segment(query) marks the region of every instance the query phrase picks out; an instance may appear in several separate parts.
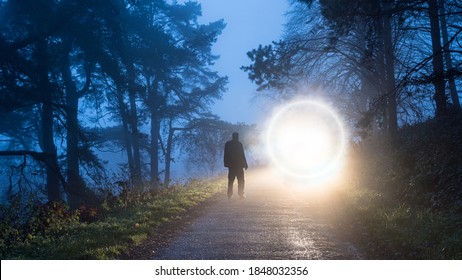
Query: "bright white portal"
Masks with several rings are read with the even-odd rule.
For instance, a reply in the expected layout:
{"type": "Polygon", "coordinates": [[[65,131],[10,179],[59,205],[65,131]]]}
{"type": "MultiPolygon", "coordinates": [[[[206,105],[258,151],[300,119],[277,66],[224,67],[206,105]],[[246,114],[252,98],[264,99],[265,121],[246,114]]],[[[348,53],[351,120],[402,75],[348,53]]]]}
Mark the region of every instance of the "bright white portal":
{"type": "Polygon", "coordinates": [[[297,177],[312,178],[326,175],[338,166],[344,149],[345,143],[343,127],[339,119],[334,112],[324,105],[318,102],[304,100],[295,102],[288,105],[279,110],[272,119],[269,127],[267,136],[268,152],[275,165],[285,173],[297,177]]]}

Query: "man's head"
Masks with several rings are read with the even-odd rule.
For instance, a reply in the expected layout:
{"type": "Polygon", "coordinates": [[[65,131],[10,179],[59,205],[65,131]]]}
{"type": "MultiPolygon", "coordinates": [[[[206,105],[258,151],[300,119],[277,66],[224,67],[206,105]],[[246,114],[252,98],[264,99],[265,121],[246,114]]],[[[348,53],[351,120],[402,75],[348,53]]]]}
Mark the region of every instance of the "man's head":
{"type": "Polygon", "coordinates": [[[239,136],[238,132],[233,132],[232,135],[232,139],[236,141],[239,140],[239,136]]]}

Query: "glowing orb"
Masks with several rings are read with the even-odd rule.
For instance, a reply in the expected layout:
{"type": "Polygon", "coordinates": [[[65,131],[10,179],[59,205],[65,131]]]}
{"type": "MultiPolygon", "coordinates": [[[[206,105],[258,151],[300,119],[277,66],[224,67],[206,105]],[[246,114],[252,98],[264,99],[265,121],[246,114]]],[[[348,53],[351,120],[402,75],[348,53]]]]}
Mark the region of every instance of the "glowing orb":
{"type": "Polygon", "coordinates": [[[337,166],[342,156],[345,144],[344,133],[342,125],[336,114],[326,106],[317,102],[304,100],[295,102],[285,106],[276,113],[270,123],[267,135],[268,152],[272,160],[277,167],[285,173],[293,176],[309,178],[318,177],[326,174],[337,166]]]}

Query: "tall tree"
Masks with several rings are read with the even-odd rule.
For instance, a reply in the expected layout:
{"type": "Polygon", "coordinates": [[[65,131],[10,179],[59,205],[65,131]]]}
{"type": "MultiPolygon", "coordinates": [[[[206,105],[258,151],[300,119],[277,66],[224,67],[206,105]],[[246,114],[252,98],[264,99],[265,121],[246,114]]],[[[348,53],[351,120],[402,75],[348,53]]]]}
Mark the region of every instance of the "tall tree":
{"type": "Polygon", "coordinates": [[[140,13],[148,20],[144,28],[140,30],[142,40],[137,49],[137,53],[141,56],[138,67],[141,71],[140,78],[143,82],[144,99],[150,115],[151,129],[150,153],[151,157],[151,184],[154,188],[158,186],[160,179],[159,161],[161,161],[160,150],[162,125],[166,124],[167,138],[164,152],[165,172],[164,183],[169,184],[171,156],[175,131],[182,131],[172,127],[178,120],[193,119],[197,113],[207,112],[213,99],[219,98],[227,80],[208,68],[216,58],[211,53],[211,46],[224,27],[223,21],[219,21],[206,25],[198,24],[197,19],[201,13],[200,4],[189,2],[184,4],[160,5],[155,10],[149,2],[140,13]],[[169,16],[159,16],[160,12],[169,16]],[[152,22],[148,19],[158,19],[152,22]]]}
{"type": "MultiPolygon", "coordinates": [[[[50,81],[49,74],[52,65],[49,44],[52,35],[63,20],[62,16],[56,16],[56,2],[44,0],[42,1],[29,1],[19,2],[9,1],[2,7],[8,11],[8,16],[5,20],[5,26],[2,30],[2,47],[5,51],[4,54],[10,54],[23,64],[14,64],[15,68],[3,69],[2,76],[8,79],[10,72],[17,72],[11,75],[16,78],[10,86],[14,88],[22,88],[18,95],[12,98],[17,100],[28,99],[33,103],[37,101],[39,115],[41,122],[39,139],[38,143],[45,156],[43,159],[46,164],[46,182],[48,199],[52,201],[61,199],[60,178],[60,173],[57,160],[57,149],[54,142],[54,117],[56,101],[56,89],[50,81]]],[[[2,60],[3,66],[13,66],[12,61],[2,60]]]]}
{"type": "MultiPolygon", "coordinates": [[[[313,0],[301,0],[292,2],[293,9],[289,11],[287,25],[289,29],[280,41],[268,46],[260,46],[248,53],[252,65],[241,68],[249,73],[249,78],[259,86],[259,90],[268,92],[282,99],[318,88],[324,89],[325,97],[344,110],[344,114],[360,127],[369,126],[376,127],[378,131],[385,132],[393,138],[399,125],[426,118],[429,114],[428,96],[442,96],[445,75],[442,83],[436,83],[441,67],[437,55],[436,34],[433,36],[435,52],[430,44],[432,34],[428,34],[429,10],[428,1],[417,0],[411,1],[378,0],[374,1],[313,0]],[[431,82],[438,84],[439,91],[435,91],[429,86],[431,82]],[[439,67],[430,69],[429,65],[432,60],[439,67]]],[[[437,105],[437,113],[444,109],[443,98],[433,99],[437,105]]],[[[458,32],[449,39],[449,44],[455,39],[458,32]]]]}
{"type": "Polygon", "coordinates": [[[436,115],[441,116],[447,114],[448,109],[447,104],[445,88],[444,72],[444,68],[442,51],[439,19],[438,6],[437,0],[428,0],[428,11],[430,20],[431,36],[433,56],[432,62],[433,64],[434,77],[433,82],[435,89],[434,99],[436,104],[436,115]]]}
{"type": "Polygon", "coordinates": [[[47,192],[49,201],[56,201],[61,199],[61,195],[58,175],[57,170],[58,166],[57,161],[57,149],[54,142],[54,137],[53,124],[54,126],[53,115],[54,110],[53,105],[54,101],[52,88],[51,88],[48,76],[49,70],[49,55],[47,52],[47,43],[45,38],[40,38],[37,43],[36,55],[37,59],[38,87],[39,93],[42,99],[42,111],[41,113],[42,127],[41,147],[43,152],[48,155],[47,165],[46,169],[47,173],[47,192]]]}
{"type": "Polygon", "coordinates": [[[450,45],[448,33],[445,5],[445,0],[438,0],[440,17],[441,29],[441,33],[443,45],[445,65],[446,65],[446,70],[448,74],[448,81],[450,94],[453,106],[455,110],[460,110],[461,107],[458,94],[454,76],[452,73],[454,70],[450,50],[449,45],[450,45]]]}
{"type": "Polygon", "coordinates": [[[391,0],[384,2],[382,10],[384,14],[382,17],[382,22],[383,26],[382,30],[384,53],[384,59],[386,78],[386,94],[387,112],[385,116],[386,120],[387,129],[389,136],[393,139],[395,138],[398,127],[397,118],[397,94],[395,76],[395,70],[394,63],[395,59],[394,50],[393,34],[392,29],[392,12],[393,8],[391,0]]]}
{"type": "Polygon", "coordinates": [[[82,123],[81,104],[93,100],[93,112],[114,115],[114,120],[120,121],[130,174],[129,181],[138,186],[143,180],[142,165],[148,152],[151,156],[151,180],[156,186],[159,176],[159,165],[164,161],[166,173],[163,180],[170,181],[170,164],[175,145],[175,135],[181,132],[177,127],[182,127],[209,112],[211,103],[221,95],[227,80],[208,68],[216,58],[211,52],[211,46],[225,25],[222,21],[204,25],[198,23],[197,19],[201,14],[201,6],[194,2],[180,4],[163,0],[123,1],[115,0],[107,1],[67,0],[13,1],[2,1],[0,7],[3,13],[0,40],[0,68],[2,111],[10,119],[14,114],[21,116],[36,114],[40,122],[40,129],[27,131],[24,126],[20,129],[21,133],[11,130],[7,133],[18,140],[28,133],[30,138],[39,138],[36,142],[25,143],[19,151],[6,151],[0,156],[25,155],[46,163],[46,175],[48,198],[54,201],[60,199],[64,189],[65,197],[74,208],[86,201],[85,197],[91,195],[85,185],[88,177],[84,176],[89,160],[97,162],[97,157],[93,154],[85,125],[92,121],[89,117],[82,123]],[[143,126],[150,123],[152,127],[150,149],[143,145],[143,126]],[[106,101],[101,102],[102,93],[106,94],[106,101]],[[65,177],[60,171],[65,170],[65,177]]]}

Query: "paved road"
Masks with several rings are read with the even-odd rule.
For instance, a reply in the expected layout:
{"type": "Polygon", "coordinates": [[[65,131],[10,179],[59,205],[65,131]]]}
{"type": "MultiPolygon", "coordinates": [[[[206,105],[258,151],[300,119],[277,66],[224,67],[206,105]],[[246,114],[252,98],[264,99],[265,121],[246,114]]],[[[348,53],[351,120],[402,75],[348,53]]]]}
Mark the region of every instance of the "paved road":
{"type": "Polygon", "coordinates": [[[285,182],[270,176],[268,172],[247,172],[246,185],[246,191],[247,199],[243,200],[236,197],[229,199],[225,195],[206,209],[202,215],[191,222],[182,233],[154,255],[153,259],[312,259],[358,259],[360,255],[353,245],[338,240],[329,231],[329,226],[321,217],[319,200],[313,192],[309,193],[305,189],[298,187],[291,187],[285,182]]]}

